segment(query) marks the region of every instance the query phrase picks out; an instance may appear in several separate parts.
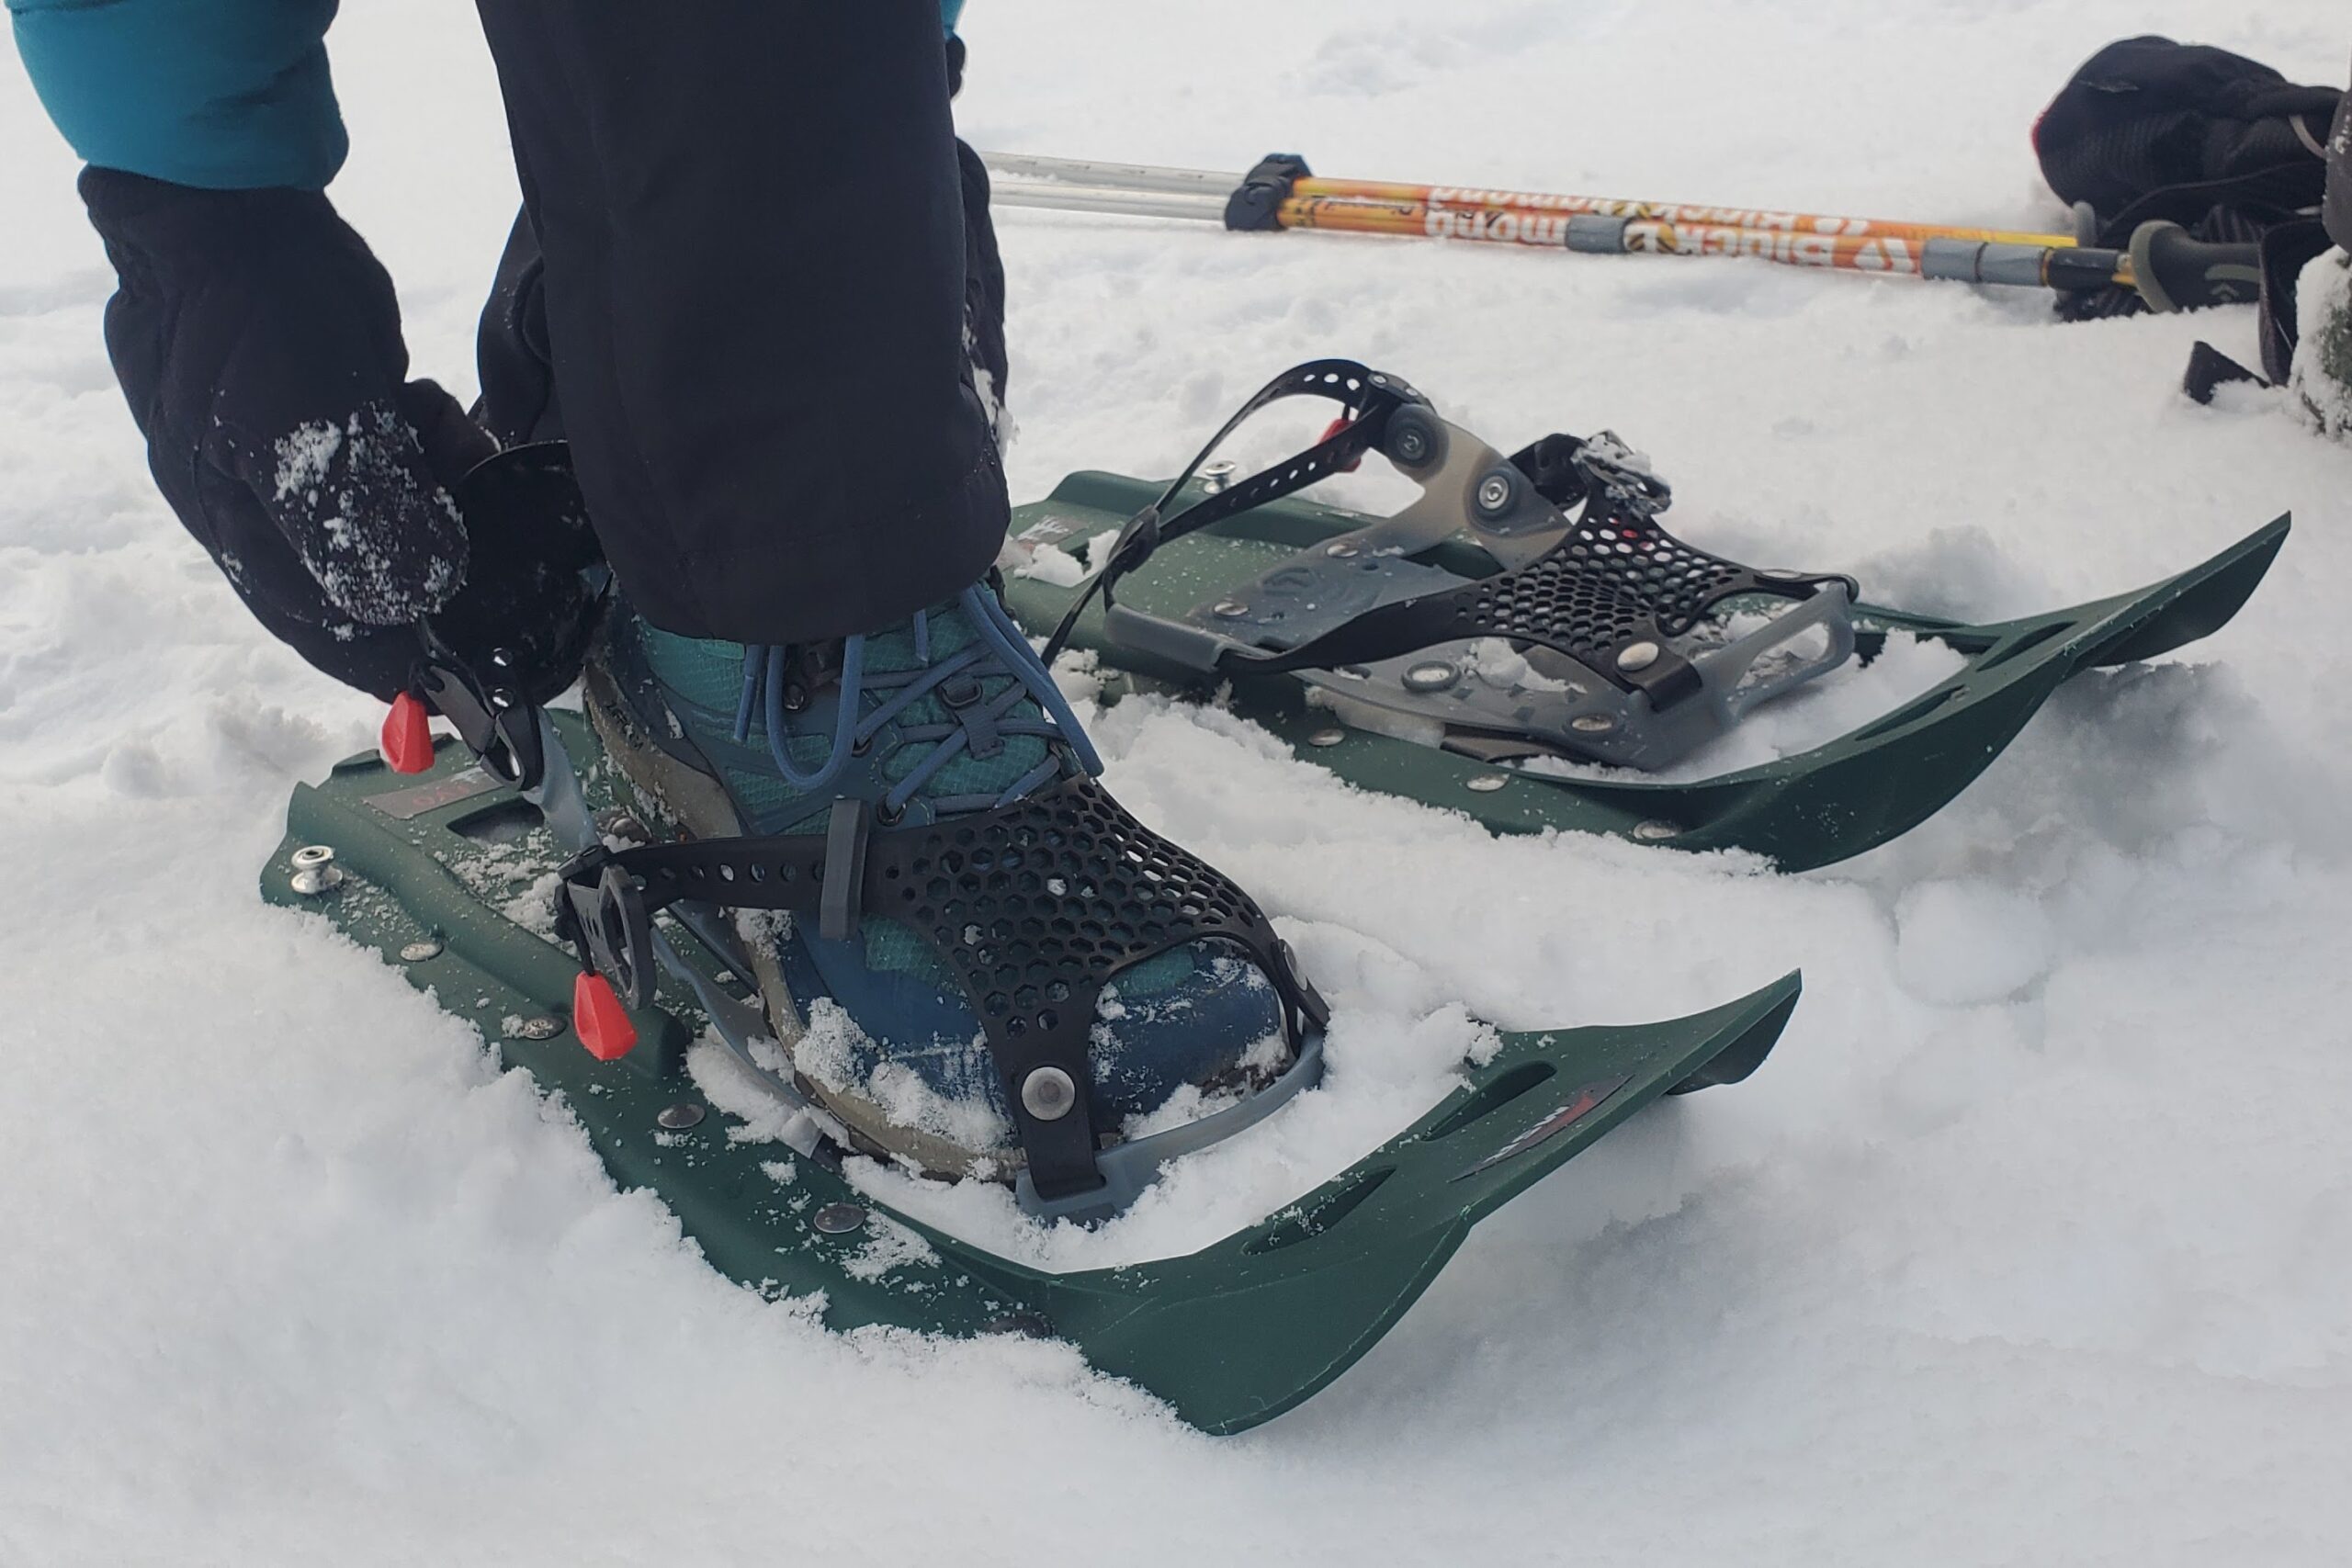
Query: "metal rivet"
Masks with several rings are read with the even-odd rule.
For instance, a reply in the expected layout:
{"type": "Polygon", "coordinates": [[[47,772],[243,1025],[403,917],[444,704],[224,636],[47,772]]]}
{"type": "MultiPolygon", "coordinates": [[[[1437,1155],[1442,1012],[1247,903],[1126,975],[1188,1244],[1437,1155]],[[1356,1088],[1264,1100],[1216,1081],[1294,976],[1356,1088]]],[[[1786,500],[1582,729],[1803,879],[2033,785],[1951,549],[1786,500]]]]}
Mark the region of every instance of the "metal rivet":
{"type": "Polygon", "coordinates": [[[1431,693],[1444,690],[1455,684],[1460,677],[1460,671],[1453,664],[1441,660],[1414,664],[1403,675],[1403,683],[1409,690],[1421,693],[1431,693]]]}
{"type": "Polygon", "coordinates": [[[334,851],[326,845],[308,845],[297,849],[289,858],[293,872],[288,883],[296,893],[307,896],[321,895],[338,886],[344,879],[343,870],[334,864],[334,851]]]}
{"type": "Polygon", "coordinates": [[[1351,543],[1342,541],[1327,546],[1327,556],[1338,558],[1352,558],[1359,554],[1359,547],[1351,543]]]}
{"type": "Polygon", "coordinates": [[[1414,425],[1408,424],[1396,431],[1393,438],[1396,457],[1408,463],[1418,463],[1428,456],[1430,446],[1427,433],[1414,425]]]}
{"type": "Polygon", "coordinates": [[[1481,481],[1476,492],[1476,502],[1481,510],[1490,514],[1500,513],[1508,508],[1513,497],[1514,488],[1507,478],[1498,473],[1490,475],[1481,481]]]}
{"type": "Polygon", "coordinates": [[[1646,841],[1657,841],[1679,836],[1680,829],[1676,824],[1661,819],[1648,819],[1636,824],[1631,830],[1634,839],[1646,841]]]}
{"type": "Polygon", "coordinates": [[[1247,604],[1238,601],[1227,600],[1219,602],[1213,606],[1213,613],[1221,618],[1238,618],[1248,615],[1249,609],[1247,604]]]}
{"type": "Polygon", "coordinates": [[[1610,716],[1596,714],[1577,715],[1570,722],[1570,728],[1580,732],[1597,734],[1610,732],[1617,727],[1617,721],[1610,716]]]}
{"type": "Polygon", "coordinates": [[[520,1037],[530,1040],[545,1040],[553,1038],[561,1031],[562,1025],[557,1019],[548,1016],[538,1016],[522,1020],[514,1031],[520,1037]]]}
{"type": "Polygon", "coordinates": [[[1045,1122],[1057,1121],[1070,1112],[1077,1101],[1076,1087],[1070,1076],[1061,1068],[1048,1065],[1037,1067],[1029,1072],[1021,1084],[1021,1098],[1023,1109],[1035,1119],[1045,1122]]]}
{"type": "Polygon", "coordinates": [[[1340,728],[1329,728],[1313,732],[1307,738],[1307,744],[1320,748],[1334,746],[1341,742],[1346,738],[1346,731],[1340,728]]]}
{"type": "Polygon", "coordinates": [[[1209,493],[1221,492],[1229,488],[1238,465],[1231,459],[1219,458],[1204,464],[1198,471],[1198,479],[1203,489],[1209,493]]]}
{"type": "Polygon", "coordinates": [[[1662,651],[1657,643],[1645,640],[1630,643],[1617,654],[1615,663],[1622,671],[1634,672],[1647,669],[1657,661],[1662,651]]]}
{"type": "Polygon", "coordinates": [[[1465,781],[1465,787],[1477,793],[1489,793],[1500,790],[1509,781],[1507,775],[1490,773],[1474,776],[1465,781]]]}
{"type": "Polygon", "coordinates": [[[399,951],[399,956],[403,962],[415,963],[425,961],[438,955],[443,950],[442,942],[428,939],[405,944],[399,951]]]}
{"type": "Polygon", "coordinates": [[[684,1131],[696,1126],[704,1121],[707,1113],[704,1106],[694,1102],[680,1102],[665,1108],[656,1115],[657,1124],[663,1129],[673,1131],[684,1131]]]}
{"type": "Polygon", "coordinates": [[[856,1204],[842,1202],[826,1205],[817,1210],[811,1218],[812,1227],[820,1234],[835,1235],[852,1233],[862,1227],[867,1219],[867,1210],[856,1204]]]}

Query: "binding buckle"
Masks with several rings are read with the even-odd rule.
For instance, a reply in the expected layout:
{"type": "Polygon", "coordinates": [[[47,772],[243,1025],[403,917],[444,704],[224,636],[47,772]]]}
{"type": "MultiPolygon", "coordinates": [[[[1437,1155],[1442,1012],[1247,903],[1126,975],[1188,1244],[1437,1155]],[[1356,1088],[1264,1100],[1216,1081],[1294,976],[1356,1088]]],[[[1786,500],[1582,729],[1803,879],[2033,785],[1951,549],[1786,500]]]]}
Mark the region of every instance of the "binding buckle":
{"type": "Polygon", "coordinates": [[[412,689],[454,726],[462,740],[492,775],[525,791],[537,788],[546,775],[537,707],[525,701],[511,683],[513,654],[505,649],[493,649],[490,656],[492,679],[486,681],[422,620],[417,626],[425,652],[412,671],[412,689]]]}

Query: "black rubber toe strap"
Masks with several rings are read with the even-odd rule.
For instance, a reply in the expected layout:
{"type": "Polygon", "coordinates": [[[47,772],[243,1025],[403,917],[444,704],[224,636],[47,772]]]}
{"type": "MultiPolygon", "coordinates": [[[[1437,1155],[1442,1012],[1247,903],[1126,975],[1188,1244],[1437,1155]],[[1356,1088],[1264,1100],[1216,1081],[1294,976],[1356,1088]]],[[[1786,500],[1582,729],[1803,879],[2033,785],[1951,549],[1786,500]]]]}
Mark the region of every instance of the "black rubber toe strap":
{"type": "Polygon", "coordinates": [[[1294,1048],[1329,1015],[1268,919],[1238,886],[1192,854],[1145,829],[1091,779],[1073,779],[1002,807],[938,824],[855,834],[835,820],[828,833],[696,840],[584,853],[561,871],[574,908],[610,890],[616,868],[633,883],[643,919],[680,899],[839,918],[849,885],[865,917],[895,919],[922,934],[955,975],[981,1020],[1038,1193],[1050,1200],[1101,1187],[1094,1156],[1102,1132],[1091,1107],[1089,1044],[1102,989],[1136,964],[1205,938],[1236,942],[1269,977],[1282,1001],[1285,1031],[1294,1048]],[[1023,1089],[1041,1067],[1066,1073],[1076,1099],[1062,1114],[1035,1115],[1023,1089]]]}
{"type": "Polygon", "coordinates": [[[1129,519],[1099,572],[1074,599],[1043,652],[1048,663],[1065,647],[1080,615],[1098,592],[1106,605],[1114,603],[1116,580],[1141,566],[1159,545],[1295,492],[1335,472],[1345,471],[1382,444],[1390,414],[1408,404],[1426,404],[1427,399],[1402,378],[1346,359],[1323,359],[1294,366],[1265,384],[1220,427],[1157,500],[1129,519]],[[1170,509],[1206,460],[1247,421],[1273,403],[1306,395],[1340,402],[1348,412],[1345,421],[1311,447],[1171,513],[1170,509]]]}

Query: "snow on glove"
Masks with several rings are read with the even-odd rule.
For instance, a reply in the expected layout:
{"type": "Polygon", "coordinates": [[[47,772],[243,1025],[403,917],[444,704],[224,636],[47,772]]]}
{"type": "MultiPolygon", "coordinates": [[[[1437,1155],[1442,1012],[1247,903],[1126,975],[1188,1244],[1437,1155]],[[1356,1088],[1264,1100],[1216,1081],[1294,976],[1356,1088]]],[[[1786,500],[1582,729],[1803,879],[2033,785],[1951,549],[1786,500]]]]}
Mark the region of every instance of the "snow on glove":
{"type": "Polygon", "coordinates": [[[105,316],[108,349],[164,496],[266,627],[326,672],[379,695],[402,688],[417,646],[413,623],[447,604],[467,579],[469,544],[448,486],[496,446],[434,382],[406,380],[407,355],[390,276],[321,193],[287,189],[205,191],[96,167],[84,173],[80,189],[120,281],[105,316]]]}

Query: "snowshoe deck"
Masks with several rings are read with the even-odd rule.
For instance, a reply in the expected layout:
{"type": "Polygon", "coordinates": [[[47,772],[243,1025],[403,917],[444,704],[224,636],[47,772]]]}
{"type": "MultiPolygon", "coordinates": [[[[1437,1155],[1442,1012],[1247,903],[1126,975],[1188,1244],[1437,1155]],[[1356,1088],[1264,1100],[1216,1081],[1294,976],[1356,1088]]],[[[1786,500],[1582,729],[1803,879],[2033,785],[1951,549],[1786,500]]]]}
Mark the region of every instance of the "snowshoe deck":
{"type": "MultiPolygon", "coordinates": [[[[1894,838],[1941,808],[1987,767],[2064,680],[2081,670],[2153,657],[2208,635],[2228,622],[2263,578],[2290,527],[2284,515],[2201,565],[2141,591],[2018,620],[1976,626],[1858,603],[1851,611],[1859,653],[1871,658],[1893,630],[1942,642],[1968,659],[1963,670],[1855,732],[1813,750],[1700,782],[1676,783],[1625,776],[1567,776],[1505,768],[1476,756],[1341,725],[1295,674],[1227,670],[1232,709],[1279,735],[1301,755],[1359,786],[1458,807],[1498,831],[1575,830],[1612,834],[1687,850],[1747,848],[1793,872],[1845,860],[1894,838]]],[[[1368,526],[1373,518],[1290,497],[1270,502],[1159,545],[1147,568],[1121,579],[1121,604],[1169,618],[1319,542],[1368,526]]],[[[1007,560],[1007,604],[1033,635],[1055,630],[1083,591],[1017,570],[1037,546],[1080,547],[1159,498],[1163,484],[1090,470],[1070,475],[1046,500],[1018,509],[1007,560]]],[[[1197,670],[1108,639],[1099,600],[1071,624],[1069,645],[1099,655],[1112,696],[1135,689],[1201,695],[1211,683],[1197,670]]]]}
{"type": "MultiPolygon", "coordinates": [[[[691,990],[665,973],[650,1006],[631,1011],[637,1048],[608,1062],[584,1049],[570,1010],[580,968],[546,916],[546,878],[565,857],[537,807],[445,739],[428,773],[402,778],[370,753],[341,762],[322,785],[298,787],[288,809],[288,837],[262,874],[265,898],[322,915],[361,945],[372,947],[569,1106],[619,1185],[656,1191],[718,1270],[767,1295],[812,1298],[829,1327],[888,1325],[961,1337],[1004,1333],[1052,1336],[1074,1344],[1098,1370],[1135,1381],[1207,1432],[1238,1432],[1283,1413],[1331,1382],[1394,1325],[1480,1219],[1660,1096],[1745,1078],[1770,1050],[1799,996],[1794,975],[1730,1005],[1670,1022],[1508,1034],[1491,1061],[1464,1070],[1466,1085],[1349,1169],[1264,1221],[1190,1256],[1058,1276],[1029,1269],[896,1213],[850,1183],[825,1145],[813,1155],[729,1136],[741,1123],[715,1106],[686,1070],[687,1049],[709,1026],[691,990]]],[[[728,996],[749,997],[718,960],[672,927],[673,939],[728,996]]],[[[572,757],[597,755],[582,722],[566,714],[556,724],[572,757]]],[[[583,769],[590,798],[609,789],[600,767],[583,769]]]]}

